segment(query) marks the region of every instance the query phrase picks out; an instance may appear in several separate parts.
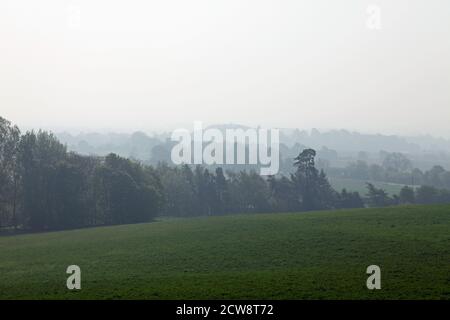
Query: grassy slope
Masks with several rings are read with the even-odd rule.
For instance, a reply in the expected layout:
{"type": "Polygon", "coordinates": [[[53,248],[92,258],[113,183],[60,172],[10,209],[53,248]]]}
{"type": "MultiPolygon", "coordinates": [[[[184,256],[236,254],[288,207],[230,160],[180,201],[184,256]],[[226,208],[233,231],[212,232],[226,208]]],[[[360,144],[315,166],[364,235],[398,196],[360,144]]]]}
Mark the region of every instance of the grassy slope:
{"type": "Polygon", "coordinates": [[[375,298],[379,299],[402,298],[450,298],[450,206],[429,206],[292,214],[248,215],[170,220],[152,223],[8,237],[0,237],[0,298],[95,298],[122,299],[127,298],[164,299],[211,299],[229,298],[272,299],[375,298]],[[78,264],[82,270],[82,291],[70,293],[65,287],[66,276],[65,271],[69,264],[78,264]],[[382,270],[382,290],[374,292],[366,289],[366,266],[378,264],[382,270]]]}

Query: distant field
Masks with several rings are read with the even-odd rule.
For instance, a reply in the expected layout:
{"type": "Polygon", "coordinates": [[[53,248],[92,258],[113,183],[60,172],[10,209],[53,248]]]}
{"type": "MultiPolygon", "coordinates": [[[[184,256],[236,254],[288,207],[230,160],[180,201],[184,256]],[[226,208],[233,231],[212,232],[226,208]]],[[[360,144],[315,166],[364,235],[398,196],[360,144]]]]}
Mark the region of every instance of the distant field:
{"type": "Polygon", "coordinates": [[[28,235],[0,237],[0,299],[222,299],[450,299],[450,206],[412,206],[394,208],[288,214],[248,215],[165,220],[153,223],[28,235]],[[80,265],[82,272],[82,289],[76,293],[66,290],[66,267],[72,264],[80,265]],[[366,287],[366,267],[373,264],[380,265],[382,272],[382,290],[370,292],[366,287]]]}
{"type": "Polygon", "coordinates": [[[335,190],[340,191],[345,188],[348,191],[353,191],[351,192],[357,191],[362,195],[366,195],[367,191],[367,182],[372,183],[376,188],[380,188],[386,191],[390,195],[399,195],[400,191],[404,186],[403,184],[390,183],[384,182],[371,181],[351,179],[347,178],[338,178],[330,177],[329,180],[332,186],[335,190]]]}

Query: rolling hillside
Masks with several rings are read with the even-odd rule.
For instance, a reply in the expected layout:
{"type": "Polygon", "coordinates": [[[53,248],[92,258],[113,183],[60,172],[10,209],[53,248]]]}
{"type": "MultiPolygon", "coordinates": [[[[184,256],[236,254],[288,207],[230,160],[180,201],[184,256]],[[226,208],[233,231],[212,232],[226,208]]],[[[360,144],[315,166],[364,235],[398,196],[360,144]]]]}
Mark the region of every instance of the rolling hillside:
{"type": "Polygon", "coordinates": [[[223,299],[429,299],[450,299],[450,206],[417,206],[394,208],[284,214],[227,216],[164,220],[151,223],[38,234],[0,237],[0,299],[223,299]],[[70,292],[66,287],[66,267],[73,264],[80,265],[82,272],[82,290],[70,292]],[[382,290],[370,291],[366,288],[366,267],[373,264],[380,265],[382,273],[382,290]]]}

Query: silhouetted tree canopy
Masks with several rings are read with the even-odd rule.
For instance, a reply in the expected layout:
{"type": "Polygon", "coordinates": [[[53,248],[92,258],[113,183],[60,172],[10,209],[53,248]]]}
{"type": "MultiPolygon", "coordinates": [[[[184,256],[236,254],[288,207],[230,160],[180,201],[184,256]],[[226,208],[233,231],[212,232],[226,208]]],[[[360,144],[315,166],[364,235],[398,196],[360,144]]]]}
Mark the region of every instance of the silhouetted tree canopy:
{"type": "MultiPolygon", "coordinates": [[[[157,215],[187,217],[203,215],[217,215],[241,213],[288,212],[344,208],[361,208],[367,205],[376,207],[400,204],[429,203],[450,203],[450,191],[426,185],[416,189],[405,186],[398,196],[390,197],[386,192],[369,183],[367,197],[363,198],[356,192],[349,192],[344,189],[339,193],[332,188],[324,171],[316,168],[316,150],[305,148],[292,160],[296,171],[288,177],[283,175],[263,177],[253,170],[227,171],[220,167],[215,168],[189,165],[171,166],[164,162],[168,155],[168,149],[152,150],[160,156],[157,166],[145,165],[137,161],[124,158],[112,153],[102,157],[81,155],[71,152],[51,133],[43,131],[22,133],[8,121],[0,117],[0,227],[36,231],[67,229],[94,226],[145,222],[153,220],[157,215]]],[[[387,173],[403,174],[411,167],[402,155],[394,154],[387,158],[383,166],[369,166],[360,159],[351,169],[353,174],[365,177],[387,173]]],[[[428,172],[412,172],[417,178],[443,185],[450,179],[448,172],[441,167],[436,166],[428,172]]],[[[132,139],[147,143],[142,134],[137,134],[132,139]]],[[[332,151],[323,148],[321,152],[333,157],[332,151]]]]}

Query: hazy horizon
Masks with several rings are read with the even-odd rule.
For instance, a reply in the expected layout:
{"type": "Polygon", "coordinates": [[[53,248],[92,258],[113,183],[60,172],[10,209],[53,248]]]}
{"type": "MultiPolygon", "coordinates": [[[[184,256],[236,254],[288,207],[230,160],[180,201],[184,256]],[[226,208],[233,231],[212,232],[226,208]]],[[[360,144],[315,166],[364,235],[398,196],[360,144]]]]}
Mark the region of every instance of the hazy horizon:
{"type": "Polygon", "coordinates": [[[447,34],[450,29],[450,2],[442,0],[348,1],[343,4],[332,0],[314,1],[217,1],[195,0],[188,3],[180,0],[157,2],[135,1],[127,4],[117,1],[57,1],[5,0],[0,3],[0,106],[0,115],[24,128],[89,131],[158,132],[183,127],[191,128],[194,121],[199,120],[207,124],[234,123],[255,126],[327,130],[338,129],[368,133],[407,135],[429,134],[436,137],[450,138],[450,39],[447,34]],[[373,4],[380,8],[381,30],[367,29],[368,6],[373,4]]]}
{"type": "MultiPolygon", "coordinates": [[[[88,134],[121,134],[130,135],[134,133],[141,132],[150,136],[155,134],[160,135],[168,134],[170,135],[173,130],[182,128],[191,131],[193,130],[193,123],[178,123],[167,127],[154,129],[150,127],[132,127],[128,128],[114,127],[79,127],[41,126],[18,126],[23,131],[29,131],[46,130],[59,135],[65,133],[67,133],[73,136],[88,134]]],[[[326,133],[336,131],[345,131],[358,134],[367,135],[396,136],[402,138],[409,138],[430,137],[434,139],[444,139],[450,142],[450,136],[445,136],[437,134],[432,134],[424,132],[410,133],[398,133],[385,131],[383,132],[363,130],[357,130],[341,127],[343,128],[303,127],[299,128],[293,127],[280,127],[264,126],[268,128],[275,128],[288,131],[293,130],[307,131],[310,135],[312,130],[317,130],[321,133],[326,133]]],[[[259,125],[236,123],[213,123],[209,124],[204,124],[204,128],[228,125],[255,128],[259,127],[259,125]]]]}

